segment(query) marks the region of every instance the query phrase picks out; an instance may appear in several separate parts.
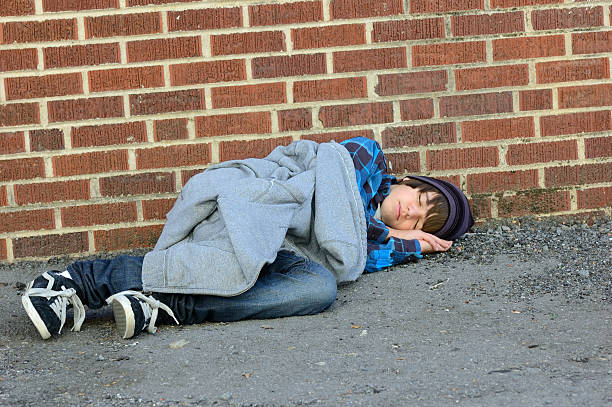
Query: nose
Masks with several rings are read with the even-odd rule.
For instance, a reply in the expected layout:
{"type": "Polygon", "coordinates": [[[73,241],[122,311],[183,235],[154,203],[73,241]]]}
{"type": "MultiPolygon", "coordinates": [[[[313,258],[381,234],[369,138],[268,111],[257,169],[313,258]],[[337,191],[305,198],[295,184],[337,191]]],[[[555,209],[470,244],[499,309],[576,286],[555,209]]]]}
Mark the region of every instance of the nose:
{"type": "Polygon", "coordinates": [[[418,218],[422,217],[425,213],[425,208],[423,208],[414,204],[409,206],[406,215],[407,218],[418,218]]]}

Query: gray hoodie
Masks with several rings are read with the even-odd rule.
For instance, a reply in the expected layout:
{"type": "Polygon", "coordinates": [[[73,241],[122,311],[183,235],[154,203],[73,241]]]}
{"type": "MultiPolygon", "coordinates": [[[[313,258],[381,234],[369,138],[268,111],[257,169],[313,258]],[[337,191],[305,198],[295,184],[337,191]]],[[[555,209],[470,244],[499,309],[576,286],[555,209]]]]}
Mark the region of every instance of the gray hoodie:
{"type": "Polygon", "coordinates": [[[304,140],[277,148],[264,159],[249,159],[224,162],[213,166],[190,179],[181,192],[171,211],[167,215],[167,221],[155,248],[145,256],[143,267],[143,288],[147,291],[232,296],[240,294],[254,285],[262,266],[273,261],[281,248],[288,249],[319,263],[333,272],[338,283],[355,280],[364,270],[367,252],[366,223],[363,206],[356,183],[353,163],[347,150],[335,142],[319,144],[304,140]]]}

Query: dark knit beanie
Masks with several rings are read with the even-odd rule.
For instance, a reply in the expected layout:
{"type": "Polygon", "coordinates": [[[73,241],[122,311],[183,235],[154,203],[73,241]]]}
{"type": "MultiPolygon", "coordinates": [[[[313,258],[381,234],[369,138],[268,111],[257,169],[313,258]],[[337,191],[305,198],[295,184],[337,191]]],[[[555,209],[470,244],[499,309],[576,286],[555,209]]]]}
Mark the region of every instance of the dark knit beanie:
{"type": "Polygon", "coordinates": [[[408,176],[410,178],[418,180],[433,186],[438,189],[447,200],[449,209],[449,215],[443,227],[433,235],[446,240],[454,240],[464,234],[473,226],[474,222],[470,208],[466,197],[462,191],[454,185],[446,181],[434,178],[422,176],[408,176]]]}

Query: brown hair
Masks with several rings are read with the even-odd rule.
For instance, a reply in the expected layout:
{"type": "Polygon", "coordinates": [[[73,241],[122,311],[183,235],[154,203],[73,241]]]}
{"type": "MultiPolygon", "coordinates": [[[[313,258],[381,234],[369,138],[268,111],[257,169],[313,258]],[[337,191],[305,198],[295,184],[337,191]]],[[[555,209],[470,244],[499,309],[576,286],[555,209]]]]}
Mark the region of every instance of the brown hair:
{"type": "Polygon", "coordinates": [[[447,200],[440,191],[440,190],[433,186],[420,180],[409,178],[407,177],[397,183],[414,188],[423,193],[434,192],[434,197],[428,202],[432,205],[426,214],[426,219],[421,230],[428,233],[435,233],[441,229],[447,221],[449,214],[449,205],[447,200]]]}

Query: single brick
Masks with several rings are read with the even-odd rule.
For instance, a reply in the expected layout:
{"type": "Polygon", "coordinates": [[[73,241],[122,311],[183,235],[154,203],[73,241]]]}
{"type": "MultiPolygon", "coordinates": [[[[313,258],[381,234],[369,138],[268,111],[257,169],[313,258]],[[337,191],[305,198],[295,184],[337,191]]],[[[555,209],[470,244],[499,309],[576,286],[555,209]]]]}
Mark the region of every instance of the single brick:
{"type": "Polygon", "coordinates": [[[279,82],[277,83],[270,83],[251,85],[220,87],[212,88],[212,102],[213,108],[227,108],[243,106],[249,106],[286,103],[286,88],[284,83],[279,82]]]}
{"type": "Polygon", "coordinates": [[[385,123],[393,122],[393,107],[391,102],[383,102],[379,103],[368,103],[345,105],[323,106],[319,111],[319,119],[324,127],[333,127],[350,126],[366,124],[385,123]]]}
{"type": "Polygon", "coordinates": [[[365,77],[351,77],[349,78],[327,79],[307,81],[300,81],[294,82],[293,89],[294,102],[305,102],[321,100],[367,98],[367,81],[365,77]]]}
{"type": "Polygon", "coordinates": [[[366,44],[365,29],[365,24],[346,24],[339,25],[316,27],[312,27],[292,29],[293,49],[322,48],[326,48],[340,46],[366,44]]]}
{"type": "Polygon", "coordinates": [[[474,219],[478,220],[481,219],[488,219],[492,218],[491,203],[491,198],[487,196],[475,196],[468,199],[468,203],[471,209],[474,219]]]}
{"type": "Polygon", "coordinates": [[[456,142],[456,128],[455,123],[435,123],[416,126],[408,126],[392,127],[385,129],[382,133],[382,142],[383,148],[389,148],[410,147],[434,145],[456,142]]]}
{"type": "Polygon", "coordinates": [[[540,110],[545,110],[552,109],[552,89],[538,89],[536,90],[527,90],[519,92],[519,106],[521,111],[540,110]]]}
{"type": "Polygon", "coordinates": [[[146,195],[168,193],[172,193],[176,192],[175,177],[173,173],[155,172],[157,173],[147,173],[106,177],[99,179],[101,196],[112,196],[114,197],[128,195],[146,195]]]}
{"type": "Polygon", "coordinates": [[[35,13],[34,0],[4,0],[0,9],[0,17],[30,15],[35,13]]]}
{"type": "Polygon", "coordinates": [[[608,135],[603,137],[584,139],[585,149],[585,155],[587,159],[591,158],[604,157],[612,157],[612,141],[608,135]]]}
{"type": "Polygon", "coordinates": [[[123,36],[132,36],[148,34],[161,33],[162,29],[161,24],[161,17],[160,13],[155,12],[153,13],[131,14],[122,14],[108,15],[97,17],[85,17],[85,34],[86,38],[97,38],[123,36]]]}
{"type": "Polygon", "coordinates": [[[118,203],[111,203],[88,205],[69,206],[61,209],[62,226],[66,227],[73,227],[120,223],[123,222],[133,222],[137,221],[137,208],[135,202],[120,202],[118,203]]]}
{"type": "Polygon", "coordinates": [[[303,1],[299,2],[280,4],[266,4],[249,6],[249,21],[251,26],[268,26],[282,24],[292,24],[319,21],[323,21],[323,6],[321,1],[303,1]]]}
{"type": "Polygon", "coordinates": [[[161,219],[165,219],[166,215],[171,209],[174,205],[175,199],[154,199],[150,200],[146,200],[142,201],[143,207],[143,216],[144,220],[161,219]]]}
{"type": "Polygon", "coordinates": [[[509,112],[513,111],[512,92],[499,92],[498,93],[472,94],[441,97],[439,102],[440,106],[440,117],[491,114],[509,112]]]}
{"type": "Polygon", "coordinates": [[[433,99],[429,98],[420,98],[418,99],[412,99],[400,101],[400,105],[401,119],[405,121],[410,120],[419,120],[431,118],[434,116],[434,110],[433,99]]]}
{"type": "Polygon", "coordinates": [[[178,91],[137,94],[130,95],[130,111],[132,115],[147,115],[171,112],[201,110],[205,110],[205,98],[203,89],[191,89],[178,91]]]}
{"type": "Polygon", "coordinates": [[[410,173],[419,173],[421,170],[420,165],[419,152],[405,152],[403,153],[391,153],[385,154],[387,161],[389,172],[397,174],[410,173]]]}
{"type": "Polygon", "coordinates": [[[378,83],[375,89],[376,93],[381,96],[385,96],[420,93],[427,93],[447,90],[448,78],[447,71],[441,71],[412,72],[395,74],[386,74],[378,76],[378,83]]]}
{"type": "Polygon", "coordinates": [[[46,229],[51,229],[55,228],[54,214],[52,209],[42,209],[44,210],[39,210],[8,212],[3,213],[0,217],[0,230],[4,233],[9,233],[19,231],[32,231],[46,229]]]}
{"type": "Polygon", "coordinates": [[[18,132],[0,133],[0,155],[5,155],[9,154],[25,152],[25,140],[23,130],[18,132]]]}
{"type": "Polygon", "coordinates": [[[446,65],[453,64],[477,62],[486,62],[486,46],[484,41],[476,41],[474,42],[459,42],[438,44],[416,45],[412,47],[412,56],[413,66],[446,65]]]}
{"type": "Polygon", "coordinates": [[[40,76],[8,78],[5,79],[6,94],[8,100],[35,98],[83,94],[81,74],[77,73],[64,74],[40,76]]]}
{"type": "Polygon", "coordinates": [[[290,137],[282,137],[280,138],[256,140],[240,141],[225,141],[221,142],[219,147],[220,151],[220,160],[223,161],[238,159],[255,158],[262,158],[266,156],[276,147],[280,145],[289,145],[294,140],[290,137]]]}
{"type": "Polygon", "coordinates": [[[599,58],[595,59],[569,60],[536,63],[536,83],[566,82],[593,79],[600,79],[609,78],[610,73],[609,62],[609,58],[599,58]]]}
{"type": "Polygon", "coordinates": [[[434,13],[454,11],[465,10],[484,10],[484,0],[419,0],[419,1],[410,1],[410,14],[429,13],[434,13]]]}
{"type": "Polygon", "coordinates": [[[373,26],[372,37],[374,42],[403,41],[436,38],[445,38],[444,22],[443,18],[426,18],[428,19],[406,20],[397,20],[378,22],[374,22],[373,26]]]}
{"type": "Polygon", "coordinates": [[[381,48],[361,50],[333,52],[333,60],[334,72],[347,72],[384,69],[403,68],[407,66],[406,47],[400,47],[398,48],[381,48]]]}
{"type": "Polygon", "coordinates": [[[540,143],[538,142],[522,144],[516,144],[508,146],[508,151],[506,155],[506,160],[509,165],[523,165],[536,163],[557,161],[564,160],[576,160],[578,156],[576,140],[565,140],[563,141],[540,143]]]}
{"type": "Polygon", "coordinates": [[[115,150],[113,151],[98,151],[80,154],[63,155],[52,157],[52,161],[54,169],[55,176],[64,176],[103,173],[113,171],[129,170],[127,150],[115,150]]]}
{"type": "Polygon", "coordinates": [[[563,3],[563,0],[491,0],[491,8],[501,8],[522,7],[535,5],[554,4],[558,4],[563,3]]]}
{"type": "Polygon", "coordinates": [[[62,122],[92,119],[118,117],[122,117],[124,113],[123,108],[123,98],[120,96],[104,97],[83,99],[65,100],[57,100],[47,102],[49,122],[62,122]]]}
{"type": "Polygon", "coordinates": [[[44,177],[44,163],[43,158],[21,158],[23,159],[9,160],[4,160],[0,161],[0,181],[15,181],[35,178],[44,177]]]}
{"type": "Polygon", "coordinates": [[[36,49],[32,48],[28,49],[0,50],[0,72],[15,71],[33,70],[37,68],[38,61],[36,49]]]}
{"type": "Polygon", "coordinates": [[[540,132],[543,137],[604,131],[612,130],[612,123],[609,109],[603,111],[585,112],[565,114],[561,115],[544,116],[540,118],[540,132]]]}
{"type": "Polygon", "coordinates": [[[537,188],[538,184],[538,170],[527,170],[525,171],[515,171],[493,172],[474,174],[467,174],[467,189],[468,193],[473,194],[492,193],[513,190],[524,190],[537,188]]]}
{"type": "Polygon", "coordinates": [[[245,113],[224,114],[196,117],[196,137],[211,137],[238,134],[258,134],[271,132],[271,119],[270,112],[249,112],[245,113]]]}
{"type": "Polygon", "coordinates": [[[77,30],[76,19],[54,19],[56,20],[34,21],[12,22],[7,22],[2,25],[2,34],[0,38],[3,44],[56,41],[67,40],[77,40],[77,30]]]}
{"type": "Polygon", "coordinates": [[[612,105],[612,84],[602,84],[600,85],[591,85],[567,87],[563,87],[558,89],[559,107],[560,108],[600,107],[612,105]]]}
{"type": "Polygon", "coordinates": [[[571,207],[569,191],[553,191],[537,189],[535,190],[523,191],[511,196],[502,196],[498,201],[498,215],[502,217],[511,217],[529,215],[545,214],[563,211],[569,211],[571,207]]]}
{"type": "Polygon", "coordinates": [[[525,32],[524,17],[524,13],[521,11],[513,12],[488,14],[460,15],[451,17],[452,31],[454,37],[484,35],[521,32],[525,32]]]}
{"type": "Polygon", "coordinates": [[[599,188],[594,188],[583,190],[578,190],[577,201],[578,209],[594,209],[610,207],[612,206],[612,187],[603,187],[599,188]]]}
{"type": "Polygon", "coordinates": [[[44,48],[43,51],[45,68],[54,68],[80,66],[93,65],[99,65],[111,63],[120,63],[120,49],[118,43],[104,43],[102,44],[96,44],[54,47],[44,48]]]}
{"type": "Polygon", "coordinates": [[[76,127],[72,127],[71,134],[72,148],[125,144],[147,142],[146,130],[146,126],[144,122],[130,122],[127,123],[100,125],[76,127]]]}
{"type": "Polygon", "coordinates": [[[62,150],[65,148],[64,141],[64,132],[59,129],[39,129],[39,130],[30,130],[30,147],[31,151],[39,151],[62,150]]]}
{"type": "Polygon", "coordinates": [[[253,78],[267,78],[297,76],[322,74],[326,73],[326,55],[322,54],[308,54],[285,56],[278,56],[254,58],[252,61],[252,68],[253,78]]]}
{"type": "Polygon", "coordinates": [[[21,103],[17,104],[0,104],[0,127],[5,126],[15,126],[40,123],[39,107],[38,103],[21,103]]]}
{"type": "Polygon", "coordinates": [[[471,121],[462,122],[462,138],[463,142],[474,142],[535,137],[535,126],[533,117],[520,117],[518,118],[511,118],[471,121]]]}
{"type": "Polygon", "coordinates": [[[332,19],[346,19],[370,17],[386,16],[402,14],[404,12],[402,0],[380,0],[376,1],[364,0],[331,0],[330,7],[330,14],[332,19]]]}
{"type": "Polygon", "coordinates": [[[492,40],[493,48],[493,58],[495,61],[506,60],[520,60],[530,58],[550,57],[555,56],[561,56],[565,55],[565,40],[563,35],[554,35],[550,36],[523,37],[496,39],[492,40]]]}
{"type": "Polygon", "coordinates": [[[14,186],[15,190],[15,200],[18,205],[23,205],[37,203],[62,202],[74,200],[86,200],[90,198],[90,185],[89,180],[76,180],[72,181],[66,181],[24,184],[18,184],[14,186]]]}
{"type": "Polygon", "coordinates": [[[169,119],[167,120],[156,120],[154,126],[154,137],[155,141],[171,140],[188,139],[187,119],[169,119]]]}
{"type": "Polygon", "coordinates": [[[558,29],[581,28],[594,27],[603,26],[603,7],[585,7],[583,8],[572,8],[554,9],[534,10],[531,15],[532,25],[535,30],[551,30],[558,29]]]}
{"type": "Polygon", "coordinates": [[[172,167],[181,167],[208,164],[211,160],[211,149],[210,144],[182,144],[173,146],[142,149],[136,150],[136,167],[139,169],[146,169],[172,167]]]}
{"type": "Polygon", "coordinates": [[[42,0],[43,11],[46,12],[78,11],[97,9],[106,9],[117,8],[119,7],[118,0],[42,0]]]}
{"type": "Polygon", "coordinates": [[[353,130],[351,131],[345,131],[325,133],[311,134],[303,135],[299,138],[306,140],[311,140],[320,143],[328,142],[332,141],[339,142],[352,138],[357,137],[363,137],[367,138],[374,139],[374,134],[372,130],[353,130]]]}
{"type": "Polygon", "coordinates": [[[297,109],[283,110],[278,111],[278,122],[280,131],[289,131],[306,130],[312,128],[312,110],[304,108],[297,109]]]}
{"type": "Polygon", "coordinates": [[[200,62],[185,64],[170,65],[170,72],[171,84],[174,86],[208,83],[236,81],[246,79],[246,65],[245,60],[239,59],[227,60],[200,62]]]}
{"type": "Polygon", "coordinates": [[[147,66],[145,67],[137,67],[116,69],[98,70],[90,71],[88,74],[89,87],[91,92],[103,92],[107,91],[140,88],[160,87],[164,85],[163,70],[163,66],[147,66]]]}
{"type": "Polygon", "coordinates": [[[572,50],[573,54],[609,53],[612,52],[612,30],[598,32],[576,33],[572,34],[572,50]]]}
{"type": "Polygon", "coordinates": [[[52,235],[36,236],[13,239],[13,252],[16,259],[20,258],[46,256],[52,256],[65,255],[85,252],[89,251],[88,232],[79,232],[77,233],[69,233],[57,235],[52,235]]]}
{"type": "Polygon", "coordinates": [[[210,40],[212,55],[221,55],[238,54],[255,53],[279,51],[285,51],[285,39],[282,31],[266,31],[262,32],[252,32],[212,35],[210,40]]]}
{"type": "Polygon", "coordinates": [[[194,31],[238,27],[242,27],[243,23],[242,18],[242,12],[240,7],[233,7],[231,8],[211,8],[187,10],[175,11],[168,11],[168,29],[170,32],[177,31],[194,31]]]}
{"type": "Polygon", "coordinates": [[[157,39],[137,41],[132,41],[127,43],[127,52],[128,62],[138,62],[169,59],[177,59],[202,56],[200,37],[178,37],[180,38],[157,39]]]}
{"type": "Polygon", "coordinates": [[[455,70],[455,85],[457,90],[470,90],[484,88],[511,87],[523,86],[529,84],[529,73],[527,64],[522,64],[518,65],[511,65],[475,68],[455,70]]]}
{"type": "Polygon", "coordinates": [[[155,225],[153,226],[133,227],[121,229],[103,230],[94,231],[94,235],[95,247],[97,251],[112,251],[139,248],[149,248],[154,246],[159,237],[164,225],[155,225]]]}
{"type": "Polygon", "coordinates": [[[609,182],[612,177],[612,162],[606,162],[608,163],[579,165],[571,166],[553,167],[545,168],[545,185],[548,187],[559,187],[575,185],[582,185],[609,182]]]}
{"type": "Polygon", "coordinates": [[[429,170],[443,170],[467,168],[492,167],[498,166],[499,160],[497,147],[475,147],[473,148],[452,149],[427,151],[427,164],[429,170]]]}

